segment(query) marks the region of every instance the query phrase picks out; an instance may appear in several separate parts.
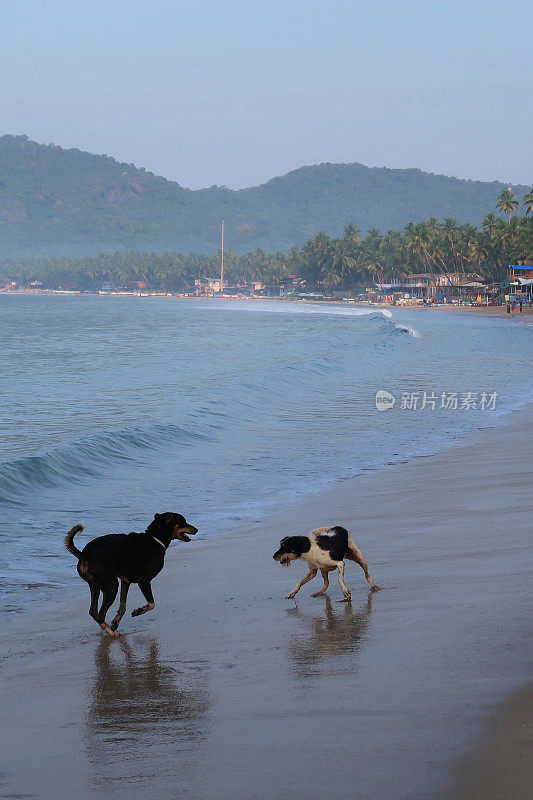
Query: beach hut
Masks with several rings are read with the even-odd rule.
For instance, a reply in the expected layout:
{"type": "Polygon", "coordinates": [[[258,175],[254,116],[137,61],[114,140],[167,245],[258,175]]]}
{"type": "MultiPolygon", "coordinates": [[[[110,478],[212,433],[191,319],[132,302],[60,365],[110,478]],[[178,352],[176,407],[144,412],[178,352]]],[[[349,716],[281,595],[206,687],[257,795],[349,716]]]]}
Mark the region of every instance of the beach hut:
{"type": "Polygon", "coordinates": [[[530,302],[533,300],[533,264],[525,265],[520,264],[516,265],[509,265],[508,270],[508,285],[513,288],[515,294],[521,299],[530,302]]]}

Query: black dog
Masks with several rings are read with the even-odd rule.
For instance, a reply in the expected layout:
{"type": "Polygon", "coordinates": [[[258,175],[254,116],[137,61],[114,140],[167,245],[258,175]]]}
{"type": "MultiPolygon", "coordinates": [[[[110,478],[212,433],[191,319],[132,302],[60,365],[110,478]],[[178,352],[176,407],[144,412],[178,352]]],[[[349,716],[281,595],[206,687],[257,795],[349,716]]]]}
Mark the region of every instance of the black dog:
{"type": "Polygon", "coordinates": [[[189,535],[194,535],[198,529],[187,523],[183,515],[168,512],[156,515],[144,533],[112,534],[99,537],[91,541],[80,552],[73,543],[74,536],[83,529],[83,525],[77,525],[71,529],[65,538],[65,548],[79,559],[77,570],[81,578],[89,584],[91,595],[90,614],[105,632],[114,637],[119,635],[115,632],[125,612],[128,590],[131,583],[137,583],[147,602],[145,605],[132,611],[132,616],[143,614],[155,607],[150,582],[163,569],[165,552],[172,540],[190,541],[189,535]],[[109,626],[106,622],[105,617],[117,594],[119,577],[121,581],[120,604],[117,614],[109,626]],[[99,592],[103,592],[103,600],[98,611],[99,592]]]}

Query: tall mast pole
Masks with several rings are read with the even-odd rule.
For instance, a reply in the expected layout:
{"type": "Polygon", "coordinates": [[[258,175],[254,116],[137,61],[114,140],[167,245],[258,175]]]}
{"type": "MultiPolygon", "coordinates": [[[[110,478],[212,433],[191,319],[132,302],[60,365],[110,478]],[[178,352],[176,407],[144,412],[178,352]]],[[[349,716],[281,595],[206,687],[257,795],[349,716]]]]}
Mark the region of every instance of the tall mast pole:
{"type": "Polygon", "coordinates": [[[221,295],[223,291],[224,269],[224,220],[221,223],[221,262],[220,285],[220,289],[221,295]]]}

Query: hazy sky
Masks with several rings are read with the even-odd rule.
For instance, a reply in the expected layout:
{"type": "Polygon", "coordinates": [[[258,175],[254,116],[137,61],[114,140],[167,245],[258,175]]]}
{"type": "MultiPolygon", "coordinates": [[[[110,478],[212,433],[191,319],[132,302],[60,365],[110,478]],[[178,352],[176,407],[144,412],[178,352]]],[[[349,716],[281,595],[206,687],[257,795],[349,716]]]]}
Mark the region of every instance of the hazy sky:
{"type": "Polygon", "coordinates": [[[398,167],[415,166],[455,176],[533,183],[533,120],[531,43],[533,36],[533,1],[415,0],[367,2],[331,0],[232,0],[181,2],[177,0],[93,0],[84,4],[67,0],[0,0],[0,133],[25,133],[36,140],[113,155],[194,188],[216,184],[238,187],[256,184],[302,165],[327,161],[398,167]]]}

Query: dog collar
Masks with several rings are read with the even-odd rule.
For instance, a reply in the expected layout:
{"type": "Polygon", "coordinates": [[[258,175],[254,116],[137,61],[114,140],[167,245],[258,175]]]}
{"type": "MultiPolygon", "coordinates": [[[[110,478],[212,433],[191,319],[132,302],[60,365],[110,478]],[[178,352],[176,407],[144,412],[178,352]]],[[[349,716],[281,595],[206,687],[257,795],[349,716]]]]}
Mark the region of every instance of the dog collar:
{"type": "Polygon", "coordinates": [[[152,535],[152,537],[157,543],[161,545],[166,552],[166,547],[159,539],[152,535]]]}

